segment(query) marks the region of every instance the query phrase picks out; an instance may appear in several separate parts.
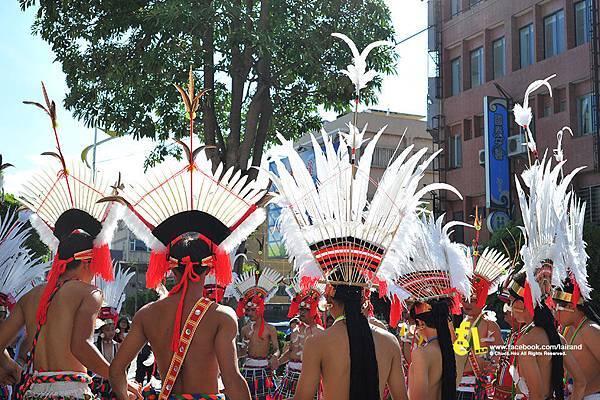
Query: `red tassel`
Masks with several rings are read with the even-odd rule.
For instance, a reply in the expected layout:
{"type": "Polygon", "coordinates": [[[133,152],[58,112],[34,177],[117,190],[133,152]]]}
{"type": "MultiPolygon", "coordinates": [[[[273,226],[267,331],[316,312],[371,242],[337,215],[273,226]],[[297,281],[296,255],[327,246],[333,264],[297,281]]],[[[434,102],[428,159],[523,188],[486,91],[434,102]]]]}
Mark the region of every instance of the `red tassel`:
{"type": "Polygon", "coordinates": [[[67,264],[73,260],[73,258],[65,260],[60,260],[58,253],[57,253],[47,277],[47,282],[39,302],[36,316],[37,324],[41,326],[45,324],[47,319],[47,313],[49,305],[49,300],[58,283],[60,276],[65,272],[67,264]]]}
{"type": "Polygon", "coordinates": [[[397,297],[396,295],[393,295],[391,303],[390,314],[390,326],[394,328],[396,328],[397,327],[399,322],[402,315],[403,307],[401,302],[397,297]]]}
{"type": "Polygon", "coordinates": [[[266,378],[266,384],[267,388],[271,388],[273,387],[273,383],[270,377],[268,375],[266,378]]]}
{"type": "Polygon", "coordinates": [[[578,303],[581,295],[579,286],[577,282],[576,282],[574,278],[571,278],[571,282],[573,283],[573,289],[572,298],[571,300],[573,305],[576,306],[578,303]]]}
{"type": "Polygon", "coordinates": [[[236,315],[239,317],[237,318],[241,318],[243,317],[245,313],[245,308],[246,300],[247,299],[243,298],[238,302],[236,310],[236,315]]]}
{"type": "Polygon", "coordinates": [[[476,276],[472,285],[473,290],[476,297],[476,303],[477,307],[481,308],[485,307],[489,289],[490,287],[490,282],[482,277],[476,276]]]}
{"type": "Polygon", "coordinates": [[[297,296],[292,300],[287,316],[288,318],[292,318],[298,315],[299,309],[299,305],[300,301],[298,300],[297,299],[298,296],[297,296]]]}
{"type": "Polygon", "coordinates": [[[550,296],[546,298],[545,303],[550,310],[554,310],[556,306],[556,304],[553,299],[550,296]]]}
{"type": "Polygon", "coordinates": [[[378,281],[378,288],[379,298],[382,298],[387,295],[388,290],[387,283],[384,279],[378,281]]]}
{"type": "Polygon", "coordinates": [[[166,248],[163,252],[152,251],[151,253],[147,271],[146,276],[146,288],[156,288],[159,284],[164,278],[165,274],[170,270],[170,264],[168,258],[167,250],[166,248]]]}
{"type": "Polygon", "coordinates": [[[253,300],[254,303],[257,304],[257,317],[260,318],[261,322],[258,334],[261,339],[263,336],[265,326],[264,315],[264,311],[265,307],[264,300],[261,296],[256,296],[253,300]]]}
{"type": "Polygon", "coordinates": [[[200,276],[195,273],[193,269],[194,264],[188,255],[180,261],[185,264],[184,274],[182,276],[178,284],[173,287],[169,293],[169,296],[178,292],[181,291],[178,307],[176,312],[171,345],[173,352],[177,352],[179,348],[181,324],[183,313],[183,306],[188,287],[189,281],[196,282],[200,281],[200,276]]]}
{"type": "Polygon", "coordinates": [[[90,271],[96,275],[101,277],[106,281],[113,281],[114,279],[111,256],[108,244],[104,244],[98,247],[94,246],[92,250],[92,258],[90,264],[90,271]]]}
{"type": "Polygon", "coordinates": [[[531,316],[535,315],[534,314],[534,310],[532,297],[531,288],[528,281],[525,281],[523,296],[523,299],[525,307],[531,316]]]}

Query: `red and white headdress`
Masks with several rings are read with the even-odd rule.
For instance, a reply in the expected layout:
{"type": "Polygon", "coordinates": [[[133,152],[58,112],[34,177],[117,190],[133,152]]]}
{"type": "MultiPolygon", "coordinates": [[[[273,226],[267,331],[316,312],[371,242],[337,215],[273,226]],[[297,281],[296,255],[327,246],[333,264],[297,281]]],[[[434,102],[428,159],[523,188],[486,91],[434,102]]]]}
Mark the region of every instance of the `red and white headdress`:
{"type": "MultiPolygon", "coordinates": [[[[421,182],[427,168],[439,152],[429,155],[427,147],[414,152],[414,146],[407,146],[387,168],[378,184],[371,180],[370,173],[374,151],[384,129],[380,130],[363,149],[366,126],[362,131],[352,124],[348,125],[348,133],[340,133],[337,151],[329,134],[322,132],[322,146],[312,134],[311,139],[315,157],[316,180],[312,176],[300,155],[294,148],[292,142],[280,137],[282,145],[270,151],[270,160],[275,166],[275,171],[271,174],[278,193],[274,199],[275,203],[282,207],[280,225],[286,249],[297,270],[302,286],[307,288],[316,281],[335,285],[340,284],[367,287],[378,285],[381,293],[387,293],[386,286],[393,283],[397,268],[393,254],[405,245],[402,222],[422,205],[421,196],[433,190],[451,190],[460,195],[453,187],[440,182],[422,187],[421,182]],[[285,166],[284,159],[290,164],[291,172],[285,166]],[[372,200],[368,201],[368,193],[374,193],[372,200]],[[376,186],[376,190],[368,191],[371,184],[376,186]]],[[[360,54],[350,39],[340,34],[333,35],[346,41],[352,51],[354,65],[350,65],[343,73],[349,76],[355,86],[358,105],[361,90],[375,75],[375,71],[366,71],[366,58],[370,50],[386,42],[374,42],[360,54]]]]}
{"type": "Polygon", "coordinates": [[[265,268],[261,270],[249,271],[241,274],[233,283],[233,295],[238,302],[236,313],[240,318],[244,316],[245,310],[248,307],[256,308],[257,315],[261,318],[261,325],[259,329],[259,336],[262,336],[264,329],[264,317],[263,319],[265,305],[276,293],[283,276],[278,272],[269,268],[265,268]]]}
{"type": "Polygon", "coordinates": [[[322,319],[321,310],[319,308],[324,300],[325,285],[317,283],[309,288],[303,289],[301,286],[299,276],[292,278],[290,283],[286,288],[286,292],[290,298],[291,302],[287,317],[292,318],[297,316],[300,309],[305,308],[310,310],[310,314],[314,319],[317,324],[322,325],[322,319]]]}
{"type": "Polygon", "coordinates": [[[400,317],[404,301],[409,301],[427,304],[427,302],[449,297],[452,301],[452,313],[460,313],[460,300],[461,296],[469,299],[471,291],[470,279],[473,271],[472,259],[469,248],[463,244],[452,242],[450,238],[452,228],[459,225],[472,227],[462,222],[453,221],[443,225],[443,215],[437,218],[423,214],[421,218],[417,218],[411,230],[413,242],[407,237],[407,244],[404,249],[398,252],[398,263],[397,274],[394,284],[390,289],[394,296],[392,300],[391,321],[400,317]]]}
{"type": "Polygon", "coordinates": [[[187,291],[188,281],[200,279],[192,268],[200,264],[211,269],[215,275],[217,284],[225,286],[231,282],[232,276],[230,254],[265,220],[266,214],[259,204],[265,197],[269,176],[260,170],[256,179],[250,181],[248,175],[232,167],[226,170],[221,162],[213,169],[213,163],[204,150],[204,146],[193,148],[193,120],[203,92],[195,94],[193,76],[190,69],[189,93],[176,85],[182,97],[190,119],[190,145],[177,141],[186,155],[179,161],[174,159],[166,160],[145,174],[145,180],[132,185],[126,185],[119,200],[128,205],[124,220],[137,238],[144,241],[152,251],[146,277],[147,288],[156,288],[172,268],[185,265],[185,271],[180,282],[171,290],[170,294],[183,291],[176,317],[172,346],[175,350],[178,346],[184,297],[187,291]],[[203,249],[177,259],[170,250],[183,238],[194,240],[203,249]]]}
{"type": "Polygon", "coordinates": [[[474,272],[471,281],[472,291],[472,295],[476,300],[477,306],[481,308],[485,306],[488,294],[495,293],[501,281],[503,276],[507,274],[511,265],[510,259],[500,252],[492,248],[486,248],[476,259],[474,272]]]}
{"type": "Polygon", "coordinates": [[[26,247],[25,243],[32,230],[25,227],[25,223],[16,212],[9,210],[4,216],[0,216],[0,309],[5,309],[11,311],[15,303],[34,286],[35,279],[44,278],[45,272],[50,268],[50,263],[42,263],[41,260],[34,258],[31,251],[26,247]]]}
{"type": "Polygon", "coordinates": [[[238,275],[234,272],[232,274],[232,282],[228,285],[224,286],[217,283],[216,278],[214,273],[210,273],[206,275],[203,288],[204,292],[203,296],[219,303],[221,300],[230,298],[234,296],[234,292],[235,290],[233,285],[238,275]]]}
{"type": "Polygon", "coordinates": [[[119,268],[115,267],[115,277],[113,281],[108,282],[100,278],[96,280],[96,286],[102,291],[103,297],[103,305],[98,315],[98,320],[101,320],[101,326],[107,323],[113,323],[116,328],[118,319],[125,297],[125,289],[131,279],[135,275],[135,271],[128,271],[123,267],[119,268]]]}
{"type": "Polygon", "coordinates": [[[56,285],[60,276],[65,270],[68,263],[74,260],[90,260],[90,269],[97,275],[109,280],[113,279],[112,265],[109,246],[122,210],[118,204],[109,202],[99,203],[98,201],[112,194],[111,183],[100,174],[93,178],[93,172],[81,163],[67,164],[63,156],[58,138],[55,102],[48,99],[45,89],[42,84],[46,106],[33,102],[24,102],[36,106],[44,110],[50,118],[57,145],[57,152],[42,153],[55,158],[31,177],[23,186],[20,199],[33,213],[30,218],[31,223],[38,233],[41,239],[52,251],[55,255],[53,264],[47,278],[48,283],[40,301],[38,312],[38,323],[45,324],[49,296],[56,285]],[[75,254],[63,255],[58,250],[61,242],[77,231],[87,233],[93,240],[93,247],[82,249],[75,254]]]}

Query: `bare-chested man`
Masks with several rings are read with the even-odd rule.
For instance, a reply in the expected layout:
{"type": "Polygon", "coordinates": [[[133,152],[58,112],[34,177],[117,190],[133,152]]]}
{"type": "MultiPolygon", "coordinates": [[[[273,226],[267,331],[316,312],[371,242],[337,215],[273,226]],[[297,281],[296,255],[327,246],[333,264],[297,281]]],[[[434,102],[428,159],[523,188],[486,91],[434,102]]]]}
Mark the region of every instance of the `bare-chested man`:
{"type": "Polygon", "coordinates": [[[177,283],[169,296],[147,305],[136,313],[130,330],[122,344],[110,368],[110,382],[116,395],[119,400],[127,399],[125,382],[127,366],[132,362],[146,343],[151,345],[163,383],[163,390],[168,389],[171,395],[215,396],[225,398],[218,391],[219,370],[229,399],[249,399],[248,388],[237,367],[237,356],[235,342],[237,331],[237,320],[232,308],[207,301],[206,312],[202,315],[195,307],[203,297],[203,285],[208,268],[202,264],[206,251],[204,243],[192,235],[182,237],[170,249],[170,257],[179,260],[186,259],[194,264],[190,267],[183,262],[172,269],[177,283]],[[191,335],[189,347],[184,353],[182,365],[176,368],[177,376],[174,383],[169,381],[168,374],[174,355],[172,345],[175,319],[181,304],[183,320],[192,312],[202,316],[194,334],[185,328],[181,335],[191,335]],[[178,290],[184,285],[188,286],[186,291],[178,290]],[[181,284],[185,279],[190,279],[187,283],[181,284]]]}
{"type": "Polygon", "coordinates": [[[273,373],[278,367],[278,361],[280,354],[276,328],[265,322],[264,317],[258,308],[264,308],[257,304],[259,300],[254,300],[257,302],[247,302],[244,308],[245,316],[251,321],[241,329],[241,336],[245,349],[240,352],[240,357],[246,357],[242,369],[242,373],[250,389],[252,399],[259,400],[264,400],[273,396],[276,389],[273,373]]]}
{"type": "MultiPolygon", "coordinates": [[[[585,376],[570,352],[564,353],[562,359],[557,356],[562,350],[558,349],[550,351],[539,350],[524,354],[520,353],[516,356],[516,368],[511,369],[516,389],[518,393],[530,400],[538,400],[551,399],[564,394],[564,388],[563,381],[565,369],[574,381],[571,399],[582,399],[586,389],[585,376]]],[[[513,317],[523,326],[516,342],[518,347],[547,349],[549,345],[557,345],[564,344],[564,340],[557,332],[552,314],[544,302],[535,307],[533,315],[525,308],[524,298],[525,272],[517,274],[513,279],[509,287],[513,317]]]]}
{"type": "Polygon", "coordinates": [[[511,330],[503,347],[496,348],[500,355],[496,367],[497,367],[495,376],[493,400],[511,400],[513,395],[513,380],[509,370],[514,363],[516,352],[514,348],[518,334],[520,330],[520,325],[514,318],[510,304],[509,294],[507,290],[503,289],[502,293],[497,298],[504,302],[503,311],[503,315],[504,321],[508,324],[511,330]]]}
{"type": "MultiPolygon", "coordinates": [[[[58,276],[54,290],[50,290],[50,296],[47,300],[47,309],[40,305],[46,290],[51,283],[37,286],[19,300],[8,319],[0,328],[0,348],[3,352],[7,345],[12,342],[23,326],[33,334],[28,336],[33,342],[33,360],[29,377],[20,390],[25,393],[25,399],[41,399],[51,395],[53,399],[67,398],[72,399],[90,398],[92,394],[88,385],[92,382],[87,373],[88,369],[103,377],[108,378],[108,363],[89,339],[92,335],[98,312],[102,304],[102,292],[90,283],[95,274],[90,268],[90,259],[79,259],[80,255],[93,247],[91,236],[84,233],[72,233],[62,240],[58,247],[59,260],[66,260],[64,272],[58,276]]],[[[3,367],[11,370],[16,382],[20,368],[13,361],[4,359],[3,367]]],[[[137,394],[139,388],[129,385],[130,395],[137,394]]],[[[125,386],[125,394],[128,388],[127,382],[125,386]]]]}
{"type": "Polygon", "coordinates": [[[321,378],[323,385],[323,397],[329,400],[345,400],[349,398],[376,399],[382,398],[387,385],[393,399],[407,399],[399,343],[393,335],[383,329],[370,325],[366,317],[362,314],[363,292],[362,287],[346,285],[327,286],[326,298],[330,313],[335,319],[334,325],[321,334],[312,336],[307,339],[303,353],[303,367],[295,399],[300,400],[308,400],[313,398],[318,389],[321,378]]]}
{"type": "Polygon", "coordinates": [[[322,294],[318,293],[306,293],[306,295],[298,294],[300,298],[291,300],[298,302],[298,315],[300,322],[292,331],[290,335],[290,340],[287,349],[277,362],[281,365],[287,363],[286,371],[280,383],[274,396],[275,400],[286,400],[294,398],[298,382],[302,369],[302,358],[304,345],[306,341],[310,336],[322,333],[323,329],[320,323],[321,316],[317,306],[322,294]]]}
{"type": "Polygon", "coordinates": [[[597,315],[588,302],[584,300],[582,296],[573,305],[573,284],[568,277],[562,289],[554,289],[553,298],[556,303],[556,317],[560,324],[566,329],[565,338],[567,344],[581,347],[566,351],[572,354],[586,378],[585,400],[600,399],[600,321],[597,315]]]}
{"type": "MultiPolygon", "coordinates": [[[[457,400],[468,400],[478,398],[478,396],[485,396],[486,386],[492,383],[486,379],[492,375],[497,361],[497,356],[493,360],[489,356],[489,352],[476,353],[474,348],[470,346],[468,355],[466,358],[463,373],[459,384],[457,387],[457,400]]],[[[482,308],[478,305],[477,299],[473,298],[468,301],[462,301],[464,315],[463,324],[468,323],[470,329],[475,328],[477,329],[479,341],[481,348],[488,348],[492,345],[500,345],[503,343],[501,335],[500,328],[497,323],[490,318],[486,312],[482,312],[482,308]]]]}

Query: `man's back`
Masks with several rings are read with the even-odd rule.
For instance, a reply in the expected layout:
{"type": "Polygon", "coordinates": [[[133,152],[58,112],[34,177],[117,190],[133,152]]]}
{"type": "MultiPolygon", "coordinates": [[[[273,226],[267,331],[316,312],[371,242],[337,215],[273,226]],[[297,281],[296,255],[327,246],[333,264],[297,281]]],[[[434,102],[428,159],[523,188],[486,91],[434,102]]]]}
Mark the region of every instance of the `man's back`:
{"type": "MultiPolygon", "coordinates": [[[[87,373],[87,368],[73,355],[71,347],[71,340],[73,336],[73,330],[76,326],[76,314],[85,299],[92,299],[92,303],[101,303],[101,293],[96,287],[74,279],[65,283],[58,291],[50,303],[48,310],[46,323],[42,328],[35,350],[34,369],[41,371],[69,371],[87,373]]],[[[33,341],[37,326],[36,318],[38,307],[45,285],[40,285],[31,290],[24,298],[22,302],[28,336],[28,340],[33,341]]]]}
{"type": "MultiPolygon", "coordinates": [[[[213,303],[206,312],[198,326],[194,337],[189,347],[184,363],[172,392],[176,394],[203,393],[218,393],[217,381],[219,370],[219,365],[217,357],[218,349],[218,334],[223,325],[235,324],[235,313],[231,308],[213,303]]],[[[173,295],[150,304],[140,310],[136,317],[141,319],[143,331],[151,346],[155,356],[160,374],[164,377],[168,370],[173,354],[171,347],[171,342],[175,317],[180,295],[173,295]]],[[[192,296],[186,296],[183,309],[182,326],[196,302],[192,296]]]]}
{"type": "MultiPolygon", "coordinates": [[[[337,323],[327,330],[308,338],[306,346],[315,348],[319,356],[324,389],[324,397],[328,399],[348,399],[350,384],[350,350],[346,325],[342,323],[337,323]]],[[[404,386],[401,365],[401,357],[399,345],[395,337],[383,329],[371,325],[372,332],[378,368],[380,396],[383,396],[386,385],[388,381],[394,388],[392,395],[396,394],[395,399],[400,399],[404,396],[395,391],[396,387],[404,386]]]]}

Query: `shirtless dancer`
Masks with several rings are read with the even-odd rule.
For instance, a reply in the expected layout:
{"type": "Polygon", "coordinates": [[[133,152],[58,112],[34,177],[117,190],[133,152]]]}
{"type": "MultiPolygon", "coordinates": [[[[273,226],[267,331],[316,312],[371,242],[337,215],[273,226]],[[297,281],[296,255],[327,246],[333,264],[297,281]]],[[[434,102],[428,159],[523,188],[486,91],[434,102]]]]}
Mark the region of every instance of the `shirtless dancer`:
{"type": "MultiPolygon", "coordinates": [[[[515,361],[516,367],[511,370],[517,392],[521,398],[540,400],[558,398],[562,398],[564,391],[563,381],[564,367],[574,381],[572,394],[570,399],[582,399],[586,390],[585,376],[570,351],[561,358],[541,352],[541,354],[518,354],[515,361]]],[[[515,318],[523,327],[520,331],[516,342],[516,346],[546,346],[550,344],[555,344],[565,343],[563,338],[557,332],[554,323],[554,318],[545,303],[538,305],[534,310],[533,316],[526,308],[524,300],[525,288],[525,273],[521,272],[514,277],[509,287],[512,313],[515,318]]]]}
{"type": "MultiPolygon", "coordinates": [[[[112,193],[105,179],[99,174],[94,184],[85,166],[75,165],[67,170],[56,131],[56,111],[54,103],[49,101],[44,88],[45,106],[35,103],[49,115],[57,142],[58,153],[51,153],[57,158],[25,184],[20,197],[33,213],[30,218],[32,225],[55,255],[46,283],[33,289],[21,299],[9,318],[0,328],[0,352],[14,339],[24,325],[33,339],[33,345],[26,369],[25,381],[20,391],[26,399],[51,398],[83,399],[91,397],[89,369],[103,377],[108,377],[108,363],[88,339],[92,336],[97,314],[102,304],[102,292],[90,283],[96,274],[108,280],[112,279],[112,264],[108,246],[119,216],[119,208],[113,203],[95,204],[98,200],[112,193]]],[[[13,362],[9,362],[14,373],[18,370],[13,362]]]]}
{"type": "MultiPolygon", "coordinates": [[[[305,293],[300,290],[288,291],[288,295],[292,296],[290,310],[287,317],[299,317],[300,322],[297,327],[293,329],[290,335],[290,341],[287,349],[277,362],[281,365],[287,363],[285,375],[282,378],[275,395],[275,400],[284,400],[293,399],[302,368],[302,357],[304,345],[308,337],[323,332],[321,311],[319,309],[319,302],[323,295],[318,290],[312,289],[305,293]]],[[[297,285],[294,289],[300,289],[297,285]]]]}
{"type": "Polygon", "coordinates": [[[277,369],[280,352],[276,328],[265,322],[264,315],[265,303],[274,295],[282,278],[280,274],[273,270],[266,268],[256,274],[249,272],[241,275],[234,283],[235,290],[234,295],[238,300],[237,316],[245,316],[251,321],[241,329],[242,348],[240,352],[240,357],[246,357],[242,369],[242,373],[249,387],[252,399],[257,400],[271,399],[276,391],[276,383],[274,379],[273,371],[277,369]]]}
{"type": "Polygon", "coordinates": [[[569,350],[578,363],[586,378],[585,400],[600,400],[600,321],[598,315],[593,309],[591,305],[583,296],[579,295],[579,299],[573,298],[574,286],[572,280],[568,277],[562,289],[554,289],[553,298],[556,303],[556,317],[560,324],[566,329],[565,338],[567,344],[581,346],[581,350],[569,350]]]}

